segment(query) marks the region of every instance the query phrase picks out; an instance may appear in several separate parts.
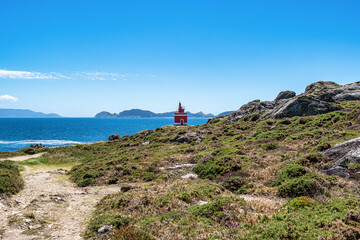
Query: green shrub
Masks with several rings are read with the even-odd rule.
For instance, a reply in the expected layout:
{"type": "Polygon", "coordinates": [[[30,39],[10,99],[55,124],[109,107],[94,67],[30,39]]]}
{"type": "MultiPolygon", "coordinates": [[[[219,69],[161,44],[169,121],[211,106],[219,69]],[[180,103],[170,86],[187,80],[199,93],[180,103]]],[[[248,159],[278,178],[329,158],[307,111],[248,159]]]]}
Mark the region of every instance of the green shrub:
{"type": "Polygon", "coordinates": [[[287,164],[279,173],[279,174],[276,179],[275,178],[271,184],[271,186],[277,186],[290,179],[295,178],[302,176],[306,174],[306,168],[298,164],[287,164]]]}
{"type": "Polygon", "coordinates": [[[129,225],[132,220],[132,218],[128,217],[118,216],[120,215],[115,215],[109,222],[109,224],[118,228],[124,227],[129,225]]]}
{"type": "Polygon", "coordinates": [[[3,193],[9,195],[18,193],[24,186],[24,182],[21,176],[18,168],[13,162],[9,161],[0,161],[0,194],[3,193]]]}
{"type": "Polygon", "coordinates": [[[285,197],[290,197],[309,196],[313,196],[319,193],[323,193],[323,190],[316,178],[308,175],[304,175],[306,176],[303,176],[291,179],[285,182],[278,187],[278,191],[280,196],[285,197]]]}
{"type": "Polygon", "coordinates": [[[28,147],[30,148],[26,148],[22,151],[24,151],[24,153],[28,154],[32,154],[31,155],[36,153],[34,148],[32,148],[28,147]]]}
{"type": "Polygon", "coordinates": [[[238,176],[232,176],[227,180],[222,183],[223,186],[230,191],[241,194],[241,193],[245,193],[247,189],[251,187],[250,185],[246,184],[246,181],[242,178],[238,176]]]}
{"type": "Polygon", "coordinates": [[[190,207],[189,208],[190,213],[195,216],[202,217],[211,217],[214,215],[219,215],[223,209],[221,201],[215,201],[217,202],[212,202],[201,205],[194,205],[190,207]]]}
{"type": "Polygon", "coordinates": [[[294,199],[290,201],[290,206],[296,208],[300,208],[307,207],[311,206],[312,202],[312,199],[310,197],[306,196],[302,196],[300,197],[294,198],[294,199]]]}
{"type": "Polygon", "coordinates": [[[202,161],[198,163],[194,166],[193,171],[198,174],[199,177],[204,179],[205,178],[212,180],[214,180],[217,176],[221,174],[225,167],[217,165],[214,161],[215,160],[208,160],[206,161],[202,161]]]}
{"type": "Polygon", "coordinates": [[[306,168],[298,164],[288,164],[280,171],[278,177],[272,181],[271,186],[278,186],[278,191],[280,196],[285,197],[313,196],[314,195],[323,192],[323,188],[319,184],[317,175],[313,173],[307,173],[306,168]]]}

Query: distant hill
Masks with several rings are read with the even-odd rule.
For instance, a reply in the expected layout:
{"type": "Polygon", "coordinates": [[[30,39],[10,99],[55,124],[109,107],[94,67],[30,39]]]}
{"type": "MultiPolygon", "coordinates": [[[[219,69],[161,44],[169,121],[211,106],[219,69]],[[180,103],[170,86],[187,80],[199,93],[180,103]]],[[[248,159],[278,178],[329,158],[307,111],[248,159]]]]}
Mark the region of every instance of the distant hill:
{"type": "Polygon", "coordinates": [[[61,117],[60,115],[53,113],[47,114],[40,112],[35,112],[30,110],[24,109],[0,109],[0,118],[57,118],[61,117]]]}
{"type": "Polygon", "coordinates": [[[235,111],[227,111],[223,112],[217,115],[217,117],[222,116],[224,116],[234,112],[235,111]]]}
{"type": "MultiPolygon", "coordinates": [[[[146,110],[136,109],[132,109],[130,110],[126,110],[121,112],[117,114],[115,113],[111,113],[104,111],[101,112],[95,115],[95,118],[165,118],[169,117],[169,118],[174,116],[174,112],[156,113],[146,110]]],[[[216,116],[212,114],[206,114],[202,112],[195,113],[187,112],[189,118],[211,118],[216,116]]]]}

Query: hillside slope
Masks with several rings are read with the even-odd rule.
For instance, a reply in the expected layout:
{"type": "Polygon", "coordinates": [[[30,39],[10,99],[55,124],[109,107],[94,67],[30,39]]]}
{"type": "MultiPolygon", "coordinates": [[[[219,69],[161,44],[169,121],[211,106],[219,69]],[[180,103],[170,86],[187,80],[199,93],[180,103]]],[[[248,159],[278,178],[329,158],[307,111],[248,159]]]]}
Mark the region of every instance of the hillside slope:
{"type": "Polygon", "coordinates": [[[249,113],[239,118],[229,115],[212,119],[205,125],[184,127],[166,126],[153,131],[146,130],[130,136],[124,136],[117,141],[62,147],[48,150],[47,161],[81,161],[70,172],[73,181],[80,186],[111,184],[119,184],[123,187],[121,192],[106,197],[100,201],[88,226],[85,239],[117,239],[127,236],[123,239],[321,239],[356,239],[360,236],[359,219],[360,214],[359,183],[360,159],[346,163],[344,169],[348,174],[346,178],[324,174],[323,170],[334,163],[321,153],[337,144],[360,136],[360,101],[329,102],[334,108],[328,108],[329,112],[312,116],[297,116],[277,119],[270,116],[263,118],[264,112],[249,113]]]}
{"type": "MultiPolygon", "coordinates": [[[[307,116],[308,108],[302,108],[304,115],[278,118],[266,111],[259,111],[258,107],[251,109],[252,104],[241,108],[237,113],[211,119],[204,125],[183,127],[167,126],[152,131],[147,130],[113,141],[61,147],[48,149],[41,161],[47,164],[76,163],[69,173],[72,180],[80,187],[115,184],[121,187],[120,192],[106,196],[97,204],[84,235],[85,239],[312,239],[360,239],[360,157],[357,153],[359,146],[354,139],[360,137],[360,101],[320,101],[320,105],[332,105],[325,110],[319,107],[321,114],[307,116]],[[338,151],[339,143],[352,141],[340,146],[351,147],[351,157],[338,151]]],[[[320,92],[326,92],[335,85],[321,82],[314,85],[326,87],[320,92]]],[[[283,105],[278,107],[291,106],[281,99],[283,105]]],[[[290,93],[291,99],[297,101],[297,97],[290,93]]],[[[319,103],[317,99],[310,97],[311,101],[319,103]]],[[[351,87],[356,92],[357,83],[351,87]]],[[[337,84],[336,89],[345,89],[337,84]]],[[[260,102],[257,106],[268,106],[260,102]]]]}

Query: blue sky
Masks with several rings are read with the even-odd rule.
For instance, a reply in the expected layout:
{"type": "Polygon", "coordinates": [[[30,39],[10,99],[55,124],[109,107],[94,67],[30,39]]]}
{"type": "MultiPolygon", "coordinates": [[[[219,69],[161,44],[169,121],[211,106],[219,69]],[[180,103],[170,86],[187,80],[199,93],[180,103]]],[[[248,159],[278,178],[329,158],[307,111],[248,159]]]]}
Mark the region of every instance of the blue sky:
{"type": "Polygon", "coordinates": [[[49,113],[53,112],[70,117],[90,117],[103,110],[113,112],[134,108],[148,109],[157,112],[174,111],[180,99],[190,112],[202,111],[216,113],[237,109],[243,104],[254,99],[273,100],[281,90],[294,90],[299,94],[312,82],[323,80],[332,81],[342,84],[360,81],[360,1],[285,1],[177,0],[86,1],[74,0],[35,0],[29,1],[1,0],[0,8],[0,108],[22,108],[49,113]]]}

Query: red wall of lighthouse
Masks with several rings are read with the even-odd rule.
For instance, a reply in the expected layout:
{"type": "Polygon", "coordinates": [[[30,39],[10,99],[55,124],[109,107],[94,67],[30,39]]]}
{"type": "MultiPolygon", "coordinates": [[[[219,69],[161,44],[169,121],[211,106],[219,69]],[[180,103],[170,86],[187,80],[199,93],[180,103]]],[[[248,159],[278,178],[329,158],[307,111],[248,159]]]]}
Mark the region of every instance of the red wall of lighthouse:
{"type": "Polygon", "coordinates": [[[175,112],[174,117],[174,124],[177,125],[187,125],[187,113],[185,113],[185,109],[181,106],[181,103],[179,103],[179,106],[178,111],[175,112]]]}

